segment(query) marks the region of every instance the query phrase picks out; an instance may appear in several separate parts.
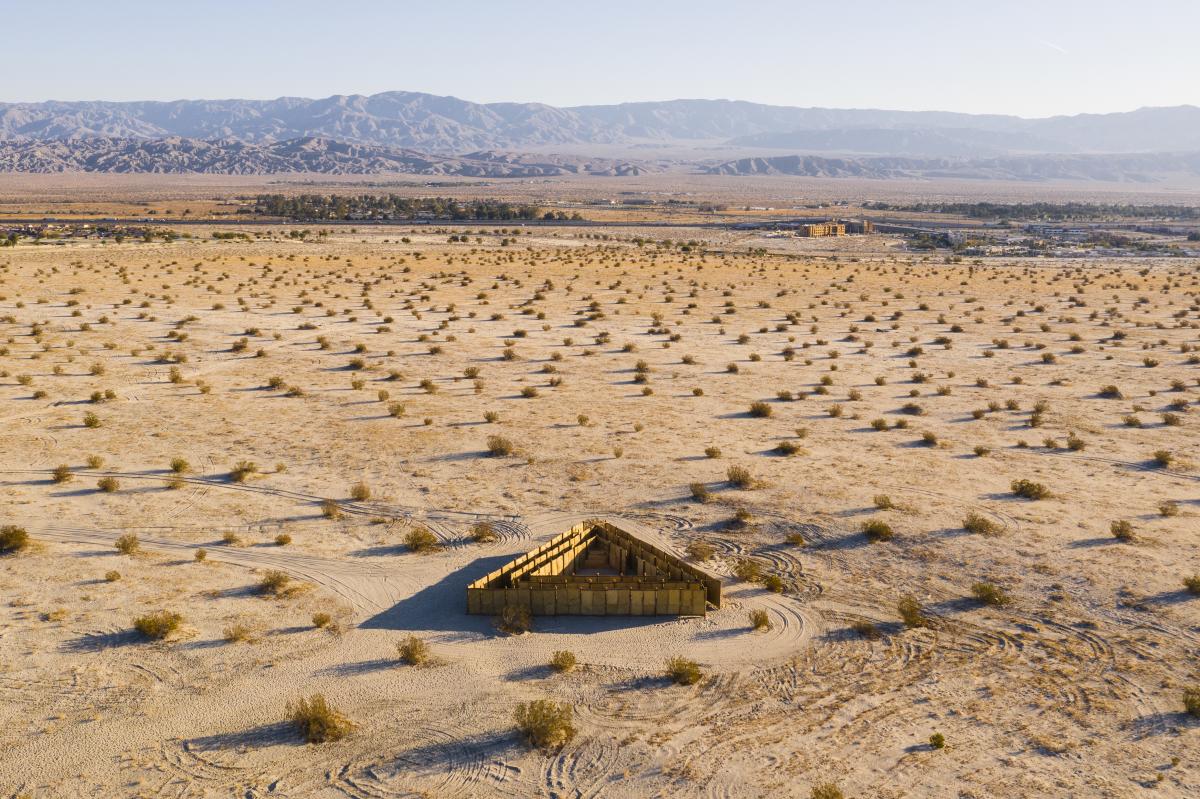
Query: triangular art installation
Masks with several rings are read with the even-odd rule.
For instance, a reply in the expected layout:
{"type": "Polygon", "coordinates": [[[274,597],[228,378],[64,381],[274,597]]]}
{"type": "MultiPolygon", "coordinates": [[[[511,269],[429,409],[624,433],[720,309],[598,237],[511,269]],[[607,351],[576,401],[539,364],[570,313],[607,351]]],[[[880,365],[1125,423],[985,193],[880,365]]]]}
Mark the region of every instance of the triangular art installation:
{"type": "Polygon", "coordinates": [[[643,541],[604,520],[589,520],[577,525],[467,586],[467,613],[495,615],[512,606],[524,608],[532,615],[650,615],[705,616],[708,606],[721,607],[721,581],[669,553],[643,541]]]}

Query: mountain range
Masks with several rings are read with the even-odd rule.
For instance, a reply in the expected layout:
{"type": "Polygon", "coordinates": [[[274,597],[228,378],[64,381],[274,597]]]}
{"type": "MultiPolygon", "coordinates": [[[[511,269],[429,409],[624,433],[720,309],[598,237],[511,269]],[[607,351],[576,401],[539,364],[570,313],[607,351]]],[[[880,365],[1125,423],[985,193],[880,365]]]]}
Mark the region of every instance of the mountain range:
{"type": "Polygon", "coordinates": [[[478,151],[459,156],[440,156],[407,149],[352,143],[317,137],[304,137],[278,142],[256,144],[230,139],[207,140],[178,137],[151,139],[95,137],[87,138],[41,140],[29,139],[0,141],[0,172],[47,173],[74,172],[262,175],[284,173],[313,173],[342,175],[395,173],[499,178],[506,177],[530,178],[578,174],[604,176],[638,175],[655,169],[651,164],[595,158],[487,151],[478,151]]]}
{"type": "Polygon", "coordinates": [[[786,107],[725,100],[680,100],[566,107],[532,103],[480,103],[414,92],[390,92],[372,95],[339,95],[321,99],[227,100],[0,103],[0,171],[57,171],[218,172],[253,174],[278,172],[458,174],[491,177],[528,177],[570,174],[619,175],[682,167],[725,174],[859,171],[872,174],[945,172],[975,176],[1087,174],[1089,179],[1155,180],[1157,174],[1191,169],[1184,153],[1200,151],[1200,107],[1182,106],[1031,119],[1005,115],[786,107]],[[888,164],[879,158],[921,159],[924,164],[888,164]],[[599,158],[592,155],[615,152],[636,157],[599,158]],[[807,161],[779,162],[789,156],[813,156],[807,161]],[[1170,154],[1169,159],[1147,159],[1148,154],[1170,154]],[[585,156],[544,155],[558,150],[585,156]]]}

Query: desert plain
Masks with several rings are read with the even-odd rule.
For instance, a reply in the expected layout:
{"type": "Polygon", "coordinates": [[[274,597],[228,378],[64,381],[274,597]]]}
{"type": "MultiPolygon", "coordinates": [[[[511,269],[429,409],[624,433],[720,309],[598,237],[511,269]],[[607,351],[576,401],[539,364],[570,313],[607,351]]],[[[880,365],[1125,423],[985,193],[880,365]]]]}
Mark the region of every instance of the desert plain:
{"type": "Polygon", "coordinates": [[[894,236],[799,244],[701,228],[673,231],[480,223],[443,230],[404,224],[340,227],[300,240],[281,227],[242,228],[225,221],[173,241],[17,246],[0,250],[0,525],[25,529],[28,543],[0,558],[0,789],[9,797],[807,797],[824,785],[854,797],[1111,797],[1200,795],[1200,726],[1184,699],[1200,687],[1200,272],[1191,258],[949,258],[909,250],[894,236]],[[534,617],[531,630],[515,635],[465,611],[466,584],[586,518],[608,518],[722,578],[725,601],[702,618],[534,617]],[[556,746],[532,746],[513,726],[516,705],[540,699],[570,706],[574,736],[556,746]],[[294,727],[289,706],[319,693],[349,724],[343,738],[311,744],[294,727]],[[139,633],[133,621],[164,611],[178,616],[165,638],[139,633]],[[700,680],[675,684],[663,665],[674,656],[696,662],[700,680]],[[416,636],[429,656],[407,664],[397,648],[416,636]],[[573,653],[574,669],[551,668],[555,652],[573,653]]]}

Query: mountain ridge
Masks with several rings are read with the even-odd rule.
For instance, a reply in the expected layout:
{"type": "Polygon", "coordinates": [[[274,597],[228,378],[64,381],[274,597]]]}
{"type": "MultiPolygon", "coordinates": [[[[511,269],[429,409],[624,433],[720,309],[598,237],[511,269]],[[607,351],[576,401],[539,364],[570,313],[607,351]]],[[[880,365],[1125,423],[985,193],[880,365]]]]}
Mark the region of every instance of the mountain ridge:
{"type": "Polygon", "coordinates": [[[1200,150],[1200,106],[1148,107],[1126,112],[1036,118],[938,111],[906,111],[778,106],[731,100],[688,99],[558,107],[542,103],[476,103],[455,97],[395,90],[371,95],[334,95],[323,98],[282,97],[269,100],[49,101],[38,103],[0,103],[0,140],[72,141],[92,138],[160,140],[175,137],[204,140],[233,139],[252,144],[273,144],[305,137],[327,138],[349,143],[408,149],[443,155],[485,150],[538,150],[566,145],[624,145],[651,142],[693,145],[697,142],[717,142],[740,146],[765,146],[753,140],[824,131],[823,151],[841,151],[863,130],[917,132],[922,135],[882,137],[854,146],[883,148],[871,154],[980,157],[1021,152],[1091,153],[1168,152],[1200,150]],[[942,151],[928,149],[946,130],[958,130],[942,151]]]}

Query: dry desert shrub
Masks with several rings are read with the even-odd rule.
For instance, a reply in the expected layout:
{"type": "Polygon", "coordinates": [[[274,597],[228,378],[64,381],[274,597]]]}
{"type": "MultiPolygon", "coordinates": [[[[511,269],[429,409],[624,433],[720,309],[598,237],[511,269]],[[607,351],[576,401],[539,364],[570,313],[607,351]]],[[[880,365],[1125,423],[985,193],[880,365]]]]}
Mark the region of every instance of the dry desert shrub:
{"type": "Polygon", "coordinates": [[[166,610],[162,610],[137,617],[133,621],[133,628],[144,637],[154,640],[161,640],[166,638],[180,627],[183,621],[182,615],[166,610]]]}
{"type": "Polygon", "coordinates": [[[757,401],[752,403],[749,410],[749,415],[756,418],[767,418],[771,416],[773,412],[773,410],[770,405],[765,402],[757,401]]]}
{"type": "Polygon", "coordinates": [[[255,632],[251,626],[243,623],[236,623],[226,627],[223,632],[224,640],[229,643],[246,642],[253,641],[255,632]]]}
{"type": "Polygon", "coordinates": [[[763,576],[762,566],[757,562],[749,558],[741,558],[735,565],[733,571],[734,575],[740,579],[747,582],[757,582],[761,580],[763,576]]]}
{"type": "Polygon", "coordinates": [[[708,503],[711,499],[711,492],[706,484],[701,482],[694,482],[689,485],[690,493],[693,499],[701,503],[708,503]]]}
{"type": "Polygon", "coordinates": [[[702,673],[698,663],[682,656],[674,656],[666,661],[666,671],[671,680],[678,685],[693,685],[701,679],[702,673]]]}
{"type": "Polygon", "coordinates": [[[328,627],[332,623],[332,618],[331,614],[324,612],[318,612],[313,615],[311,620],[314,627],[320,629],[328,627]]]}
{"type": "Polygon", "coordinates": [[[315,694],[308,698],[302,698],[288,705],[287,711],[289,718],[308,743],[321,743],[339,740],[349,734],[355,728],[352,722],[329,705],[323,694],[315,694]]]}
{"type": "Polygon", "coordinates": [[[1184,690],[1183,697],[1183,704],[1188,715],[1195,717],[1200,717],[1200,687],[1193,686],[1184,690]]]}
{"type": "Polygon", "coordinates": [[[259,471],[258,466],[252,461],[243,460],[236,463],[229,473],[229,479],[236,483],[243,483],[252,475],[259,471]]]}
{"type": "Polygon", "coordinates": [[[121,575],[118,571],[114,570],[106,571],[104,578],[106,582],[116,582],[121,579],[121,575]]]}
{"type": "Polygon", "coordinates": [[[993,584],[985,582],[978,582],[972,585],[972,594],[976,600],[985,605],[996,607],[1001,607],[1009,605],[1011,600],[1007,593],[999,587],[993,584]]]}
{"type": "Polygon", "coordinates": [[[1045,485],[1026,479],[1019,479],[1011,482],[1011,490],[1016,496],[1031,500],[1039,500],[1044,499],[1050,496],[1050,492],[1045,485]]]}
{"type": "Polygon", "coordinates": [[[810,795],[810,799],[844,799],[844,794],[835,783],[830,782],[817,785],[812,788],[810,795]]]}
{"type": "Polygon", "coordinates": [[[487,438],[487,449],[489,454],[494,457],[506,457],[512,455],[515,450],[515,446],[511,440],[502,436],[494,435],[487,438]]]}
{"type": "Polygon", "coordinates": [[[530,631],[532,627],[532,617],[528,609],[522,606],[514,605],[506,605],[495,619],[494,623],[497,629],[509,635],[520,635],[530,631]]]}
{"type": "Polygon", "coordinates": [[[514,720],[518,730],[532,746],[545,749],[560,748],[571,740],[577,733],[573,725],[573,712],[570,704],[541,699],[518,704],[514,712],[514,720]]]}
{"type": "Polygon", "coordinates": [[[125,555],[132,555],[138,552],[140,548],[140,542],[138,538],[135,534],[129,533],[121,536],[115,541],[114,545],[118,552],[125,555]]]}
{"type": "Polygon", "coordinates": [[[869,541],[873,543],[885,541],[891,541],[894,537],[894,532],[888,523],[880,519],[874,519],[863,522],[862,531],[869,541]]]}
{"type": "Polygon", "coordinates": [[[1115,520],[1110,523],[1110,532],[1114,538],[1120,541],[1127,542],[1134,541],[1136,536],[1131,523],[1126,520],[1115,520]]]}
{"type": "Polygon", "coordinates": [[[116,477],[107,476],[97,480],[97,488],[101,491],[107,493],[114,493],[119,490],[120,484],[116,477]]]}
{"type": "Polygon", "coordinates": [[[784,456],[790,456],[798,454],[804,451],[796,442],[786,440],[779,443],[776,448],[776,452],[784,456]]]}
{"type": "Polygon", "coordinates": [[[710,559],[715,555],[716,551],[715,547],[710,543],[703,541],[692,541],[687,544],[685,551],[689,558],[698,562],[704,562],[710,559]]]}
{"type": "Polygon", "coordinates": [[[406,547],[411,551],[418,553],[429,553],[439,548],[440,541],[434,534],[424,527],[415,527],[406,533],[403,540],[406,547]]]}
{"type": "Polygon", "coordinates": [[[898,602],[897,609],[905,625],[910,628],[916,628],[927,627],[929,623],[928,619],[924,614],[924,609],[918,600],[913,595],[906,595],[898,602]]]}
{"type": "Polygon", "coordinates": [[[972,533],[984,535],[996,535],[1000,533],[1001,529],[1000,525],[992,519],[977,512],[971,512],[964,519],[962,523],[963,529],[972,533]]]}
{"type": "Polygon", "coordinates": [[[430,647],[424,640],[414,635],[409,635],[397,644],[397,652],[401,661],[408,665],[419,666],[428,663],[431,657],[430,647]]]}
{"type": "Polygon", "coordinates": [[[727,481],[736,487],[744,490],[753,488],[756,482],[749,469],[742,466],[733,465],[728,468],[726,474],[727,481]]]}
{"type": "Polygon", "coordinates": [[[280,597],[289,594],[293,589],[291,576],[280,570],[269,570],[263,574],[257,585],[257,592],[264,596],[280,597]]]}
{"type": "Polygon", "coordinates": [[[855,620],[851,625],[851,629],[860,636],[869,640],[877,640],[880,636],[879,631],[875,624],[865,619],[855,620]]]}
{"type": "Polygon", "coordinates": [[[339,519],[342,515],[340,506],[336,500],[328,498],[321,501],[321,512],[323,517],[327,519],[334,520],[339,519]]]}
{"type": "Polygon", "coordinates": [[[20,552],[28,548],[30,544],[30,537],[27,529],[14,525],[6,525],[0,528],[0,554],[8,555],[20,552]]]}
{"type": "Polygon", "coordinates": [[[560,650],[553,653],[550,661],[550,665],[553,670],[560,673],[564,673],[572,671],[577,666],[577,661],[576,656],[572,652],[565,650],[560,650]]]}
{"type": "Polygon", "coordinates": [[[66,465],[59,465],[52,471],[52,479],[54,483],[59,484],[70,482],[74,476],[70,469],[70,467],[66,465]]]}
{"type": "Polygon", "coordinates": [[[757,609],[749,612],[748,617],[753,630],[768,630],[772,627],[768,612],[762,609],[757,609]]]}
{"type": "Polygon", "coordinates": [[[492,524],[487,521],[480,521],[473,525],[470,533],[472,540],[478,543],[488,543],[496,541],[498,537],[492,524]]]}

